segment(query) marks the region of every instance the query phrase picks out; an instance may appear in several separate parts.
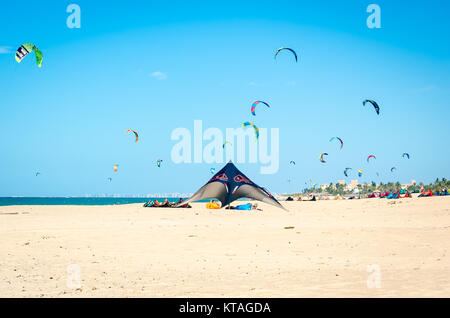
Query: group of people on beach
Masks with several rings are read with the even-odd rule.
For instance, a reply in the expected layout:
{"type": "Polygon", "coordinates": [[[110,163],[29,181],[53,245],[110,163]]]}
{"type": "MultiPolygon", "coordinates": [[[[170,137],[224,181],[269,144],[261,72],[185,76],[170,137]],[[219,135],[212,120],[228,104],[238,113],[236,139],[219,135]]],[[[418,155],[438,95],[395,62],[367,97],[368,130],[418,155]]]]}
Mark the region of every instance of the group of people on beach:
{"type": "Polygon", "coordinates": [[[181,198],[180,197],[178,201],[173,203],[171,202],[166,198],[163,202],[159,202],[158,200],[151,200],[147,202],[142,206],[147,207],[168,207],[175,208],[173,207],[187,208],[191,208],[191,207],[188,203],[183,205],[178,205],[181,204],[184,200],[181,198]]]}
{"type": "MultiPolygon", "coordinates": [[[[188,203],[183,205],[179,205],[185,201],[181,198],[176,202],[171,202],[166,198],[162,203],[157,200],[151,200],[147,202],[142,206],[147,207],[162,207],[177,208],[175,207],[184,208],[189,208],[193,207],[188,203]]],[[[225,209],[242,210],[257,210],[262,211],[256,203],[249,203],[235,206],[228,205],[225,209]]],[[[207,209],[221,209],[221,204],[217,200],[212,200],[206,205],[207,209]]]]}
{"type": "MultiPolygon", "coordinates": [[[[157,200],[151,200],[147,202],[142,206],[147,207],[172,207],[189,208],[193,207],[188,203],[183,205],[179,205],[184,201],[181,197],[177,202],[172,203],[166,198],[162,203],[157,200]]],[[[406,189],[403,196],[401,194],[399,190],[395,192],[392,191],[378,194],[373,193],[367,196],[367,198],[385,198],[389,199],[408,198],[412,197],[410,193],[406,189]]],[[[418,197],[445,196],[450,194],[445,187],[442,191],[439,188],[434,194],[430,188],[427,192],[422,188],[418,197]]],[[[233,206],[228,206],[227,209],[248,210],[262,210],[255,204],[248,203],[243,205],[233,206]]],[[[218,201],[213,200],[207,204],[207,209],[220,209],[221,207],[218,201]]],[[[303,199],[300,195],[295,201],[315,201],[317,200],[315,195],[308,195],[308,199],[303,199]]],[[[293,197],[288,197],[285,201],[294,201],[293,197]]],[[[346,199],[355,199],[353,197],[346,199]]]]}
{"type": "Polygon", "coordinates": [[[439,196],[443,196],[450,195],[450,194],[446,188],[445,188],[441,191],[440,187],[435,193],[432,193],[431,189],[430,189],[426,192],[423,188],[421,191],[419,195],[419,197],[424,197],[439,196]]]}
{"type": "Polygon", "coordinates": [[[386,192],[382,192],[377,195],[378,194],[373,193],[367,196],[367,198],[382,198],[393,199],[406,198],[410,198],[412,197],[410,193],[406,189],[403,193],[399,190],[395,191],[397,192],[390,191],[386,192]]]}
{"type": "MultiPolygon", "coordinates": [[[[295,201],[316,201],[316,199],[315,195],[312,195],[308,194],[308,198],[303,200],[301,196],[298,196],[297,200],[295,201]]],[[[284,201],[294,201],[294,199],[290,196],[284,201]]]]}
{"type": "MultiPolygon", "coordinates": [[[[412,198],[411,193],[406,189],[402,189],[404,190],[391,191],[376,193],[374,192],[368,195],[364,196],[358,196],[358,198],[382,198],[393,199],[408,198],[412,198]]],[[[442,191],[440,188],[433,193],[430,188],[426,192],[424,188],[422,188],[418,197],[444,196],[449,195],[450,194],[445,187],[442,191]]],[[[302,199],[299,195],[297,201],[316,201],[316,197],[310,194],[307,199],[302,199]]],[[[293,197],[288,197],[285,201],[294,201],[293,197]]],[[[355,199],[355,197],[353,196],[344,199],[355,199]]],[[[333,199],[338,199],[342,198],[338,196],[333,199]]],[[[325,198],[319,198],[319,199],[323,199],[325,198]]],[[[326,196],[325,199],[328,199],[326,196]]]]}

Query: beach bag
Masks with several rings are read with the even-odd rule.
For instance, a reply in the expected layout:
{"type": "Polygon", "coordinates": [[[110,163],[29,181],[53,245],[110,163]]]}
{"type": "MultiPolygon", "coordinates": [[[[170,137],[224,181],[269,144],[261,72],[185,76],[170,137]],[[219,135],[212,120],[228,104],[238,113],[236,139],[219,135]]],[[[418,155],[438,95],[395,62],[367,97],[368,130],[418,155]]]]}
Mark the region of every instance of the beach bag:
{"type": "Polygon", "coordinates": [[[211,203],[207,203],[206,206],[207,209],[220,209],[220,204],[217,202],[209,202],[211,203]]]}
{"type": "Polygon", "coordinates": [[[251,205],[249,202],[248,204],[242,205],[240,205],[236,206],[236,210],[251,210],[251,205]]]}

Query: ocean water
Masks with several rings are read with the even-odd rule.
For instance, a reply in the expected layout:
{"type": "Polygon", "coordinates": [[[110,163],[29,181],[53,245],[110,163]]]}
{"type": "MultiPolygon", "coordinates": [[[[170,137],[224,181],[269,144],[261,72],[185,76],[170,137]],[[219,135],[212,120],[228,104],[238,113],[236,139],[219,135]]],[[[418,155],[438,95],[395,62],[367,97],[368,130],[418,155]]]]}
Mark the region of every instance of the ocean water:
{"type": "MultiPolygon", "coordinates": [[[[21,205],[108,205],[129,204],[144,203],[150,200],[157,200],[162,203],[166,198],[129,198],[121,197],[120,198],[106,197],[102,198],[98,197],[0,197],[0,206],[21,205]]],[[[179,200],[179,198],[167,198],[171,202],[175,202],[179,200]]]]}

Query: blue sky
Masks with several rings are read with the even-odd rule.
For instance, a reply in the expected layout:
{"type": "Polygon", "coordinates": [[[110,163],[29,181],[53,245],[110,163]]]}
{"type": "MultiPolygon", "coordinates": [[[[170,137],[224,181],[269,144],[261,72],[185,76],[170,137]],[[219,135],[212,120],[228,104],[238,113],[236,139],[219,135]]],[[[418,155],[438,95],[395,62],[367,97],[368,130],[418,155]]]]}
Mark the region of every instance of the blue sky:
{"type": "Polygon", "coordinates": [[[194,191],[208,180],[210,167],[221,168],[220,164],[176,164],[170,161],[170,152],[176,142],[170,139],[171,132],[179,126],[193,130],[194,119],[202,119],[204,127],[231,128],[249,120],[261,127],[280,129],[280,168],[276,174],[262,175],[259,164],[242,164],[237,166],[257,183],[275,192],[295,191],[301,189],[306,181],[322,183],[343,179],[343,168],[363,169],[365,173],[359,181],[432,181],[437,177],[449,177],[449,114],[450,80],[449,1],[318,1],[214,1],[28,1],[2,1],[0,15],[0,196],[54,196],[96,194],[138,194],[194,191]],[[34,56],[28,56],[19,65],[14,58],[14,51],[24,42],[34,43],[45,54],[42,69],[35,66],[34,56]],[[68,29],[66,8],[71,2],[81,6],[81,29],[68,29]],[[366,8],[372,2],[381,7],[381,29],[368,29],[366,8]],[[281,46],[290,46],[300,55],[298,64],[286,53],[274,60],[273,53],[281,46]],[[262,99],[270,103],[271,109],[258,108],[256,118],[250,114],[251,102],[262,99]],[[381,116],[361,103],[367,97],[380,103],[381,116]],[[341,151],[328,140],[333,136],[341,137],[345,144],[341,151]],[[125,134],[126,129],[134,129],[140,133],[140,142],[134,143],[133,136],[125,134]],[[321,164],[317,158],[321,152],[329,152],[327,164],[321,164]],[[376,155],[377,160],[369,165],[364,159],[370,154],[376,155]],[[400,158],[403,151],[412,154],[409,161],[400,158]],[[155,167],[157,158],[164,159],[162,168],[155,167]],[[114,174],[112,166],[119,163],[119,172],[114,174]],[[399,168],[394,175],[388,170],[393,166],[399,168]],[[296,166],[289,165],[290,160],[296,160],[296,166]]]}

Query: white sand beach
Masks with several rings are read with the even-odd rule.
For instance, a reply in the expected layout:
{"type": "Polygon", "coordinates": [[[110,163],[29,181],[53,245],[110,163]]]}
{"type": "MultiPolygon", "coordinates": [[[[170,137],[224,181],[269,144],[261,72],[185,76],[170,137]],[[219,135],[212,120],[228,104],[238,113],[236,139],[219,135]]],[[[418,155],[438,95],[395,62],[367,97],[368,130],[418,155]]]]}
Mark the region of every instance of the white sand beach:
{"type": "Polygon", "coordinates": [[[112,206],[16,206],[0,207],[0,297],[420,297],[450,297],[450,259],[448,253],[450,238],[450,197],[433,197],[395,200],[375,199],[305,202],[282,202],[289,212],[264,204],[258,204],[264,211],[207,210],[204,203],[194,203],[192,209],[146,208],[139,204],[112,206]],[[81,288],[75,288],[67,284],[69,274],[67,270],[72,263],[80,266],[81,288]],[[368,288],[367,280],[371,274],[367,270],[367,265],[379,266],[380,288],[368,288]]]}

